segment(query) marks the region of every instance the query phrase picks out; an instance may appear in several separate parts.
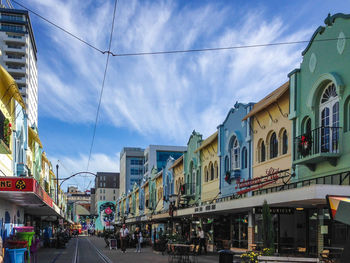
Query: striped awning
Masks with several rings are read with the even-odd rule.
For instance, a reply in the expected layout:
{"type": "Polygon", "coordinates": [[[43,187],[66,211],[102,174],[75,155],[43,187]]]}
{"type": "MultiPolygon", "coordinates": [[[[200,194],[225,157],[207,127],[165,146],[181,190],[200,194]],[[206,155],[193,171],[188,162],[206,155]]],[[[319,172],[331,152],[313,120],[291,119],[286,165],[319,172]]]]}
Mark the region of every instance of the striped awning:
{"type": "Polygon", "coordinates": [[[343,223],[346,224],[350,225],[350,197],[348,196],[335,196],[327,195],[327,200],[332,219],[343,223]]]}

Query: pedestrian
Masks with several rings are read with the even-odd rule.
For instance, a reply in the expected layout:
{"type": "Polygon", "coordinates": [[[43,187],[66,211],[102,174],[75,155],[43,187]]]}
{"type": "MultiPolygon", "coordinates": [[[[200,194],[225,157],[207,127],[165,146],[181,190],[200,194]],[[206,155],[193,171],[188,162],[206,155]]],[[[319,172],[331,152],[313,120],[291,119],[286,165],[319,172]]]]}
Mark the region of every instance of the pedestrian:
{"type": "Polygon", "coordinates": [[[134,238],[136,243],[136,248],[135,252],[136,252],[140,253],[141,251],[141,245],[143,240],[142,233],[139,227],[137,227],[133,235],[134,238]]]}
{"type": "Polygon", "coordinates": [[[121,249],[124,254],[126,251],[126,247],[127,239],[129,232],[129,230],[127,229],[125,224],[123,224],[121,229],[120,230],[120,235],[121,249]]]}
{"type": "Polygon", "coordinates": [[[105,248],[108,248],[110,245],[109,239],[109,235],[108,232],[105,231],[104,234],[104,240],[106,244],[105,248]]]}
{"type": "Polygon", "coordinates": [[[153,237],[154,247],[156,244],[156,240],[157,234],[156,229],[155,227],[153,233],[153,237]]]}
{"type": "Polygon", "coordinates": [[[201,227],[198,227],[198,231],[199,243],[199,253],[200,255],[202,251],[202,247],[204,247],[204,253],[207,254],[206,242],[205,238],[205,234],[203,230],[202,231],[201,227]]]}

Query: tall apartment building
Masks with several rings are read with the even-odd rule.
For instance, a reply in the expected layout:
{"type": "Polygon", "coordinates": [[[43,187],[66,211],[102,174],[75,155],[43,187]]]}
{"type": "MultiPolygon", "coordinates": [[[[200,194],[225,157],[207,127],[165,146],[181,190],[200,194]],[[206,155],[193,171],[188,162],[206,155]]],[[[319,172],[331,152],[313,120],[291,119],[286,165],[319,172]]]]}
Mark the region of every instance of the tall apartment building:
{"type": "Polygon", "coordinates": [[[16,81],[22,96],[26,104],[29,123],[30,126],[38,126],[38,84],[37,61],[37,49],[31,23],[28,11],[8,8],[0,4],[0,49],[2,54],[0,57],[0,63],[11,75],[16,81]]]}
{"type": "Polygon", "coordinates": [[[90,214],[95,214],[95,209],[96,211],[95,206],[96,201],[95,196],[95,188],[91,188],[90,192],[91,196],[91,203],[90,210],[90,214]]]}
{"type": "Polygon", "coordinates": [[[126,193],[133,188],[134,183],[140,184],[144,171],[143,172],[144,156],[144,149],[140,148],[124,147],[120,155],[120,194],[126,193]]]}
{"type": "Polygon", "coordinates": [[[170,156],[174,158],[175,160],[179,158],[187,149],[187,147],[181,146],[174,146],[154,145],[150,145],[147,148],[144,152],[144,176],[145,178],[149,177],[152,169],[154,167],[159,171],[160,171],[165,167],[166,163],[170,156]]]}
{"type": "Polygon", "coordinates": [[[98,202],[101,201],[106,201],[114,202],[118,199],[119,195],[120,181],[120,175],[119,173],[97,172],[97,175],[95,179],[95,197],[94,195],[95,201],[95,214],[98,214],[98,202]]]}

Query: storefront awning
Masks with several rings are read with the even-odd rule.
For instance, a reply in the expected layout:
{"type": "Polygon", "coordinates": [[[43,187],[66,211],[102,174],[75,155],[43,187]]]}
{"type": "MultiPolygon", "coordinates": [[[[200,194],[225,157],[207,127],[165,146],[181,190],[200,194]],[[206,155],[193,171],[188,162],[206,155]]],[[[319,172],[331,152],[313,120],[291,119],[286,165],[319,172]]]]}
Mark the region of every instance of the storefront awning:
{"type": "Polygon", "coordinates": [[[332,219],[341,222],[345,224],[350,225],[350,197],[348,196],[335,196],[327,195],[327,200],[331,214],[332,219]]]}
{"type": "Polygon", "coordinates": [[[350,186],[330,185],[312,185],[294,189],[284,190],[276,192],[243,198],[213,203],[213,204],[187,208],[177,210],[177,216],[182,216],[203,215],[203,216],[216,214],[242,212],[258,207],[262,206],[265,199],[270,207],[296,207],[310,208],[322,205],[327,206],[326,197],[328,195],[347,195],[350,191],[350,186]]]}
{"type": "Polygon", "coordinates": [[[31,215],[40,216],[53,216],[62,217],[62,212],[53,201],[51,198],[34,178],[12,177],[0,177],[0,198],[16,204],[17,205],[24,208],[25,212],[31,215]]]}
{"type": "Polygon", "coordinates": [[[22,97],[18,89],[17,85],[15,81],[9,73],[1,66],[0,67],[0,73],[1,85],[3,85],[2,89],[3,89],[8,93],[10,97],[12,97],[25,109],[26,107],[22,97]]]}

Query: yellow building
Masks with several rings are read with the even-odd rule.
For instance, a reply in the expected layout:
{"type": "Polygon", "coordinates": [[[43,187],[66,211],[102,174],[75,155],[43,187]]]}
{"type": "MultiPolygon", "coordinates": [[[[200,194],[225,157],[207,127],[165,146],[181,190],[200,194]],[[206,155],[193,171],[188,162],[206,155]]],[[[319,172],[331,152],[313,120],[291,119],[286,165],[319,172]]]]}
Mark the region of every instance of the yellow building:
{"type": "Polygon", "coordinates": [[[150,213],[149,206],[150,208],[150,203],[149,186],[149,181],[147,181],[140,187],[144,188],[145,202],[144,210],[144,214],[147,215],[150,213]]]}
{"type": "MultiPolygon", "coordinates": [[[[253,177],[255,178],[275,174],[279,171],[290,170],[292,161],[291,154],[291,122],[288,118],[289,106],[289,82],[287,82],[254,105],[253,109],[243,120],[250,118],[253,119],[252,125],[253,133],[253,147],[254,151],[253,164],[253,177]]],[[[283,180],[276,180],[278,181],[266,185],[265,188],[270,188],[277,184],[281,184],[283,180]]],[[[289,180],[286,177],[284,181],[289,180]]]]}
{"type": "Polygon", "coordinates": [[[156,176],[154,179],[156,182],[156,204],[155,211],[156,213],[160,213],[162,211],[163,207],[163,173],[161,170],[156,176]]]}
{"type": "Polygon", "coordinates": [[[210,136],[202,142],[202,144],[199,148],[195,150],[195,153],[199,151],[200,155],[202,181],[201,202],[211,202],[218,197],[220,191],[219,186],[219,171],[218,142],[218,132],[216,132],[210,136]]]}
{"type": "Polygon", "coordinates": [[[12,140],[12,130],[15,130],[15,100],[17,100],[20,105],[25,109],[25,105],[14,80],[4,68],[0,66],[0,119],[1,124],[0,137],[0,166],[1,176],[13,176],[13,167],[12,163],[13,159],[12,154],[13,149],[12,140]]]}
{"type": "MultiPolygon", "coordinates": [[[[173,170],[173,176],[175,184],[174,185],[174,194],[179,195],[181,185],[185,184],[184,183],[184,172],[183,159],[183,155],[176,160],[175,160],[173,164],[173,165],[169,168],[173,170]]],[[[178,199],[175,205],[177,208],[178,206],[178,199]]]]}

